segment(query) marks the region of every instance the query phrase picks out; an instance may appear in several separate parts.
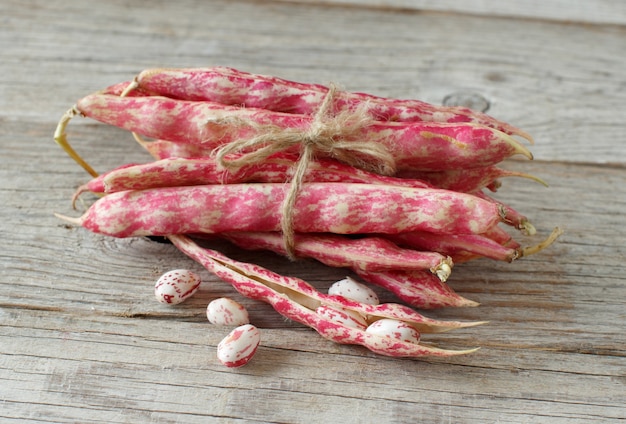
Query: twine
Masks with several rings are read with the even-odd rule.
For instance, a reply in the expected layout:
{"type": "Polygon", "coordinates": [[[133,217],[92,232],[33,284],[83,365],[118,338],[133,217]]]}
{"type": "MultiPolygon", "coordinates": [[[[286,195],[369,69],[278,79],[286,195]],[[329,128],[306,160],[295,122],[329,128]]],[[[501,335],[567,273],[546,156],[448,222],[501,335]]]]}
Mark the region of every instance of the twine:
{"type": "Polygon", "coordinates": [[[295,259],[295,233],[293,227],[293,210],[307,170],[311,161],[315,160],[316,154],[322,154],[359,168],[384,175],[391,175],[395,173],[395,160],[384,145],[374,141],[355,141],[361,138],[366,138],[364,130],[375,121],[368,113],[368,104],[364,103],[353,110],[348,110],[332,115],[331,110],[337,89],[331,85],[321,105],[314,115],[308,129],[282,128],[273,124],[261,124],[238,117],[228,117],[211,120],[210,124],[242,126],[250,127],[255,135],[249,138],[240,138],[215,150],[216,159],[221,166],[228,169],[234,169],[259,163],[273,154],[287,150],[297,145],[301,146],[299,160],[294,164],[295,169],[281,209],[281,228],[286,252],[290,259],[295,259]],[[236,157],[227,157],[236,153],[236,157]]]}

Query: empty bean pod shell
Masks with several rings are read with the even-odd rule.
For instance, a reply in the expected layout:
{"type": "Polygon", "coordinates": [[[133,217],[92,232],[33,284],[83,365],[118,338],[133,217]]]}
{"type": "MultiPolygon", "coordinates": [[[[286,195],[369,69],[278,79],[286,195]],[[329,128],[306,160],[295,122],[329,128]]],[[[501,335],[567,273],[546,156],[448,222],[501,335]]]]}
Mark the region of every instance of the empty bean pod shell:
{"type": "Polygon", "coordinates": [[[154,290],[155,296],[159,302],[167,304],[179,304],[194,294],[200,286],[201,280],[199,276],[190,270],[184,269],[177,269],[164,273],[157,281],[154,290]]]}
{"type": "Polygon", "coordinates": [[[380,302],[376,293],[369,287],[356,281],[356,280],[350,277],[346,277],[345,279],[337,281],[329,288],[328,293],[331,295],[339,295],[344,297],[347,299],[371,305],[378,305],[380,302]]]}
{"type": "Polygon", "coordinates": [[[217,356],[219,361],[227,367],[240,367],[248,363],[255,353],[260,343],[260,333],[257,327],[250,324],[245,324],[234,329],[217,345],[217,356]]]}
{"type": "Polygon", "coordinates": [[[231,326],[240,326],[245,324],[249,324],[249,316],[248,312],[244,306],[229,298],[224,297],[215,299],[208,304],[206,313],[209,322],[216,325],[231,326]]]}

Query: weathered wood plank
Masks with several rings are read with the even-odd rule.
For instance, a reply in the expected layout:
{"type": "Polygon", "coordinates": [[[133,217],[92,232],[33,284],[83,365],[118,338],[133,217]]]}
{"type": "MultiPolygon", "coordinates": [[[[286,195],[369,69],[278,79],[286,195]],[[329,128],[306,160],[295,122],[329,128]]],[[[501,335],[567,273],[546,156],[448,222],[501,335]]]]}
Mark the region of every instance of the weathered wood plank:
{"type": "MultiPolygon", "coordinates": [[[[0,71],[0,233],[5,241],[0,256],[0,417],[38,422],[193,422],[412,422],[419,417],[435,423],[460,422],[611,422],[626,417],[626,338],[623,331],[626,291],[623,211],[626,199],[622,112],[625,33],[623,27],[575,25],[535,20],[389,10],[371,8],[264,2],[137,2],[131,7],[119,1],[93,5],[57,1],[8,2],[0,4],[0,71]],[[559,242],[540,254],[509,264],[483,260],[457,266],[449,282],[459,293],[482,303],[478,308],[429,311],[424,314],[444,319],[489,320],[488,325],[439,335],[424,335],[424,341],[451,348],[482,346],[476,354],[445,360],[399,360],[377,356],[362,348],[332,344],[301,325],[283,319],[268,306],[242,297],[168,245],[141,239],[117,240],[66,227],[52,212],[72,214],[69,198],[88,177],[51,141],[57,118],[79,97],[153,66],[197,66],[219,64],[306,81],[342,83],[348,89],[398,97],[412,97],[440,103],[446,95],[466,89],[491,101],[490,112],[531,132],[537,138],[536,161],[510,161],[505,166],[536,174],[550,183],[549,189],[525,180],[508,179],[496,196],[525,212],[544,235],[558,224],[566,230],[559,242]],[[227,370],[215,361],[215,347],[228,330],[209,326],[203,310],[211,298],[226,295],[243,302],[263,332],[262,345],[253,362],[239,370],[227,370]],[[174,308],[158,304],[152,297],[153,283],[162,272],[181,265],[200,272],[205,282],[199,293],[187,302],[174,308]]],[[[73,145],[100,171],[128,162],[149,160],[127,133],[78,117],[68,128],[73,145]]],[[[300,276],[322,290],[347,273],[308,261],[293,263],[268,253],[242,252],[224,243],[216,247],[239,259],[253,261],[281,273],[300,276]]],[[[589,13],[589,22],[600,18],[578,1],[570,13],[589,13]]],[[[558,0],[516,14],[540,14],[558,0]]],[[[378,290],[384,301],[395,301],[393,296],[378,290]]],[[[598,8],[615,8],[618,3],[604,2],[598,8]]],[[[443,1],[441,7],[465,7],[443,1]]],[[[515,6],[498,10],[513,14],[515,6]]]]}
{"type": "Polygon", "coordinates": [[[72,315],[19,311],[10,314],[3,328],[3,346],[10,342],[11,354],[0,369],[5,384],[0,390],[5,404],[14,417],[45,418],[57,415],[61,419],[84,418],[85,411],[98,411],[97,417],[86,422],[120,422],[133,419],[198,421],[212,417],[237,417],[253,421],[271,419],[276,422],[327,422],[335,416],[349,422],[383,420],[387,422],[408,422],[418,413],[439,422],[465,420],[471,422],[503,420],[520,423],[534,414],[552,422],[591,422],[620,417],[623,412],[623,358],[552,352],[532,352],[533,361],[527,360],[529,349],[486,349],[478,354],[441,363],[378,358],[359,350],[338,347],[328,342],[313,339],[308,331],[264,330],[264,342],[255,361],[240,370],[226,371],[210,360],[223,331],[207,331],[206,324],[177,322],[168,320],[134,320],[112,317],[85,317],[78,319],[72,315]],[[573,369],[552,370],[554,363],[573,364],[573,369]],[[509,360],[511,367],[492,367],[504,356],[509,360]],[[598,369],[595,375],[581,375],[577,369],[598,369]],[[25,399],[33,403],[28,410],[18,408],[25,399]],[[304,408],[315,412],[314,418],[302,413],[304,408]],[[285,350],[286,336],[295,349],[285,350]],[[591,394],[582,389],[586,385],[594,387],[591,394]]]}
{"type": "Polygon", "coordinates": [[[618,0],[578,0],[574,2],[565,0],[527,0],[520,2],[505,2],[494,0],[440,0],[435,2],[424,0],[331,0],[327,1],[313,0],[285,0],[298,3],[313,4],[349,5],[356,7],[369,7],[387,9],[452,12],[486,16],[529,19],[550,20],[579,23],[608,24],[626,25],[626,5],[618,0]]]}

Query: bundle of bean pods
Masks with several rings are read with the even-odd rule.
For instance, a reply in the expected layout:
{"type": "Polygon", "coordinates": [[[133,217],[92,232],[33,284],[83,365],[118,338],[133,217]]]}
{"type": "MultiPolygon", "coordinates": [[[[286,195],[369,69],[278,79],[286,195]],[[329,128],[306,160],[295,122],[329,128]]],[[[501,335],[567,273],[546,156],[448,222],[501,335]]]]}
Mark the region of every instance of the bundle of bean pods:
{"type": "Polygon", "coordinates": [[[154,69],[141,72],[133,81],[120,83],[83,97],[62,117],[54,138],[93,178],[78,190],[73,200],[86,191],[101,196],[79,218],[59,217],[96,233],[116,237],[165,236],[182,252],[245,295],[271,304],[278,313],[315,329],[321,336],[339,343],[358,344],[383,355],[412,357],[458,355],[476,350],[451,350],[367,331],[368,326],[382,319],[395,319],[421,333],[434,333],[477,325],[483,322],[443,321],[426,317],[414,310],[478,305],[456,293],[446,283],[454,264],[484,257],[509,262],[547,248],[561,232],[557,229],[533,246],[523,247],[506,227],[531,235],[536,231],[523,214],[487,194],[498,189],[500,178],[516,176],[542,181],[529,175],[503,169],[497,165],[515,154],[532,159],[532,154],[517,138],[533,141],[525,132],[482,113],[459,107],[440,107],[416,100],[399,100],[341,90],[336,87],[297,82],[220,67],[197,69],[154,69]],[[403,303],[367,304],[344,296],[323,294],[301,279],[277,274],[255,264],[238,262],[198,242],[198,237],[220,237],[246,249],[267,249],[295,259],[309,257],[330,266],[348,268],[364,282],[388,289],[403,303]],[[145,164],[125,164],[99,175],[68,144],[65,129],[75,114],[128,130],[155,159],[145,164]],[[357,326],[345,318],[351,314],[361,317],[357,326]],[[330,308],[335,314],[322,314],[319,307],[330,308]]]}

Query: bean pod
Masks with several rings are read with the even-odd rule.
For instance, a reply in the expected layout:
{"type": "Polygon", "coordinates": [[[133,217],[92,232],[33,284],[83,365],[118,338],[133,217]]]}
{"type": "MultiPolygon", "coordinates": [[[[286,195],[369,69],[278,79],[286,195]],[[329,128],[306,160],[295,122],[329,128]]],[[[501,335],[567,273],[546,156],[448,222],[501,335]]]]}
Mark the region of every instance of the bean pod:
{"type": "Polygon", "coordinates": [[[484,322],[470,322],[444,321],[428,318],[403,305],[389,303],[377,305],[369,305],[344,299],[338,296],[324,295],[302,280],[292,277],[281,276],[259,266],[235,261],[216,251],[201,247],[187,236],[174,235],[168,237],[179,250],[231,285],[244,296],[263,301],[273,306],[276,311],[285,317],[313,328],[322,336],[338,343],[362,345],[374,352],[384,355],[397,357],[450,356],[471,353],[478,349],[456,350],[442,349],[368,333],[363,329],[350,327],[327,318],[317,313],[316,309],[322,305],[352,311],[369,318],[368,324],[380,319],[389,318],[404,322],[412,326],[421,333],[433,333],[442,332],[479,325],[484,322]]]}

